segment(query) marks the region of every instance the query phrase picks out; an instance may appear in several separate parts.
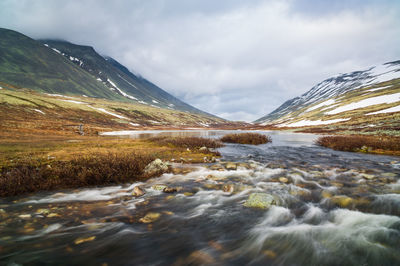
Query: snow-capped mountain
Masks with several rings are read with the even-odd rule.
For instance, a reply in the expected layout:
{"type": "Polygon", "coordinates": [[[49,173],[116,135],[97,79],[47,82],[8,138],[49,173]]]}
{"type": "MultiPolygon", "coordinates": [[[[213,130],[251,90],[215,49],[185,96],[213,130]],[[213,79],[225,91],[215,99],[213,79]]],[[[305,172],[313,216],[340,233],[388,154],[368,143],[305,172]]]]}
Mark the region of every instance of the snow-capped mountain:
{"type": "Polygon", "coordinates": [[[400,60],[387,63],[361,71],[357,71],[345,74],[341,74],[323,81],[301,96],[287,101],[278,108],[269,114],[255,121],[255,123],[265,125],[273,125],[281,127],[294,127],[324,125],[347,121],[358,116],[398,112],[400,102],[400,60]]]}

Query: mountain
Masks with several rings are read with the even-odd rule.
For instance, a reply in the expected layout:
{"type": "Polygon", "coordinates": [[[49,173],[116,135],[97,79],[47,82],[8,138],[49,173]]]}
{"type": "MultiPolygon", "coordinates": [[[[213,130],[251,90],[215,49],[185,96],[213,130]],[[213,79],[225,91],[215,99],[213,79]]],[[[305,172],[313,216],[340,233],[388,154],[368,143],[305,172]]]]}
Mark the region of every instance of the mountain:
{"type": "Polygon", "coordinates": [[[103,84],[97,82],[91,75],[77,67],[73,63],[47,47],[36,41],[20,33],[10,30],[0,28],[0,81],[14,86],[28,88],[49,93],[56,93],[85,95],[116,100],[123,97],[118,97],[103,84]]]}
{"type": "Polygon", "coordinates": [[[376,124],[383,126],[391,125],[395,127],[400,126],[398,118],[400,110],[400,60],[391,62],[364,70],[339,75],[325,80],[313,87],[312,89],[300,96],[287,101],[278,108],[269,114],[255,121],[255,123],[262,125],[271,125],[279,127],[291,127],[320,126],[340,123],[346,126],[362,125],[377,126],[376,124]]]}
{"type": "Polygon", "coordinates": [[[112,58],[99,55],[92,47],[73,44],[65,41],[47,40],[36,41],[20,33],[10,30],[0,28],[0,82],[23,88],[27,88],[53,94],[63,94],[77,96],[84,96],[129,102],[161,108],[200,114],[211,117],[215,117],[181,101],[147,80],[133,74],[125,67],[112,58]]]}
{"type": "Polygon", "coordinates": [[[174,109],[189,112],[207,114],[185,103],[161,89],[157,86],[145,79],[137,76],[132,73],[124,66],[112,58],[99,55],[92,47],[73,44],[65,41],[53,40],[38,40],[45,46],[62,55],[76,65],[87,72],[100,83],[117,95],[125,97],[126,100],[137,102],[141,104],[170,109],[174,109]]]}

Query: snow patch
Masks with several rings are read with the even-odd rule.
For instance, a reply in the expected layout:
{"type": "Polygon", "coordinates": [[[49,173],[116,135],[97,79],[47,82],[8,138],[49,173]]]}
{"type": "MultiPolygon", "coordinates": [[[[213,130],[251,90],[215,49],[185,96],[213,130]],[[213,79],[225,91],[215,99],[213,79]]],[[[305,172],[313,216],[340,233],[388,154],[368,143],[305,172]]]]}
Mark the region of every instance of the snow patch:
{"type": "Polygon", "coordinates": [[[52,50],[60,54],[61,54],[61,50],[60,52],[59,50],[55,48],[51,48],[52,50]]]}
{"type": "Polygon", "coordinates": [[[38,112],[44,115],[45,113],[42,111],[38,109],[34,109],[34,111],[38,112]]]}
{"type": "Polygon", "coordinates": [[[152,100],[153,103],[158,104],[159,102],[155,100],[152,100]]]}
{"type": "Polygon", "coordinates": [[[380,90],[388,88],[392,86],[393,85],[387,85],[389,86],[385,86],[371,89],[367,90],[365,91],[367,92],[371,92],[380,90]]]}
{"type": "Polygon", "coordinates": [[[335,100],[331,99],[324,101],[319,104],[318,104],[307,109],[305,112],[309,112],[313,110],[317,109],[323,106],[329,106],[334,104],[335,102],[335,100]]]}
{"type": "Polygon", "coordinates": [[[379,104],[388,104],[400,101],[400,93],[395,93],[393,94],[383,95],[369,98],[362,100],[358,102],[351,103],[343,106],[341,106],[333,110],[326,112],[325,114],[331,115],[336,114],[343,112],[357,109],[379,104]]]}
{"type": "Polygon", "coordinates": [[[372,115],[385,113],[400,112],[400,105],[398,106],[393,107],[378,111],[366,114],[367,115],[372,115]]]}
{"type": "Polygon", "coordinates": [[[86,105],[91,108],[99,111],[113,116],[121,119],[125,119],[129,120],[129,119],[121,115],[116,114],[108,111],[103,108],[99,108],[93,107],[89,105],[86,105]]]}
{"type": "Polygon", "coordinates": [[[141,126],[140,124],[130,122],[129,124],[136,127],[141,126]]]}
{"type": "Polygon", "coordinates": [[[139,101],[139,103],[143,104],[148,105],[148,103],[143,101],[139,101]]]}
{"type": "Polygon", "coordinates": [[[116,84],[109,79],[106,80],[114,87],[112,88],[114,88],[120,92],[123,96],[129,98],[133,100],[137,100],[137,98],[126,93],[117,87],[116,84]]]}
{"type": "Polygon", "coordinates": [[[64,95],[58,94],[53,94],[45,93],[46,95],[54,97],[62,97],[72,99],[77,99],[79,98],[64,95]]]}
{"type": "Polygon", "coordinates": [[[331,124],[346,121],[350,119],[351,118],[346,118],[348,119],[336,119],[324,121],[318,120],[313,121],[307,120],[302,120],[294,123],[288,124],[283,124],[277,126],[279,127],[298,127],[307,126],[322,125],[331,124]]]}
{"type": "Polygon", "coordinates": [[[61,100],[63,101],[77,104],[86,104],[86,103],[78,101],[72,100],[61,100]]]}

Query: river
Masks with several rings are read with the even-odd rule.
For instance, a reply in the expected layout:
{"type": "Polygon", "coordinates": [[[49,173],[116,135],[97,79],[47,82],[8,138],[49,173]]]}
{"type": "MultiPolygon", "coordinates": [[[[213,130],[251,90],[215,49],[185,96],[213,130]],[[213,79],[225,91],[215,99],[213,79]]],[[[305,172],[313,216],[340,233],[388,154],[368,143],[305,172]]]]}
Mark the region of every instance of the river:
{"type": "MultiPolygon", "coordinates": [[[[257,146],[234,144],[228,144],[219,150],[222,155],[221,162],[191,166],[191,172],[169,173],[146,182],[98,188],[88,188],[40,193],[27,196],[0,199],[0,264],[9,265],[257,265],[400,265],[400,165],[398,157],[382,156],[334,151],[313,145],[317,135],[279,132],[264,132],[272,137],[272,143],[257,146]],[[250,195],[269,195],[274,199],[272,205],[264,209],[248,207],[250,195]],[[139,185],[147,192],[141,197],[132,197],[132,189],[139,185]],[[159,190],[162,185],[179,188],[178,192],[166,193],[159,190]],[[235,162],[234,167],[228,167],[225,162],[235,162]]],[[[176,131],[172,132],[124,132],[134,138],[158,135],[191,135],[215,138],[228,132],[222,131],[176,131]]]]}

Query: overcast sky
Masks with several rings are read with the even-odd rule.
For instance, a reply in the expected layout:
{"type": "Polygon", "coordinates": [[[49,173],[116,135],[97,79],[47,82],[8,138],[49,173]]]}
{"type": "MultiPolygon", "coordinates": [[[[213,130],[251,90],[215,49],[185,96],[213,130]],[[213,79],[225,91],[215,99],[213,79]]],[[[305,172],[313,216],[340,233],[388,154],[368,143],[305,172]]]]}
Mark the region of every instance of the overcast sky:
{"type": "Polygon", "coordinates": [[[319,82],[336,74],[366,69],[370,66],[400,59],[400,0],[329,0],[273,0],[269,1],[211,0],[72,0],[66,1],[44,0],[0,0],[0,27],[14,29],[34,38],[61,38],[74,43],[92,45],[99,53],[113,57],[132,71],[141,75],[177,97],[196,107],[227,119],[252,121],[272,111],[285,101],[306,92],[319,82]]]}

